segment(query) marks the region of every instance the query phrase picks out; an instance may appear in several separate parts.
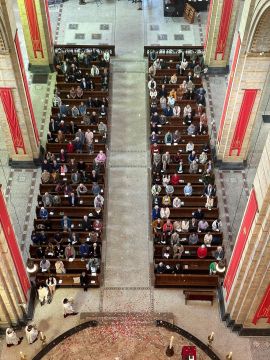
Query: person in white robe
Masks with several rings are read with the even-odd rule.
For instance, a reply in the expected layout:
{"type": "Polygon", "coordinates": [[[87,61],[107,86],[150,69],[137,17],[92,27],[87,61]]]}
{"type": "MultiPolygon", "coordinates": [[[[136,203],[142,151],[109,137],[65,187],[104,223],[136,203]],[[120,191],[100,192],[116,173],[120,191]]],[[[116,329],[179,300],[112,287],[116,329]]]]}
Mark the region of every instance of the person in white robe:
{"type": "Polygon", "coordinates": [[[35,326],[31,325],[27,325],[25,329],[26,335],[26,337],[28,344],[32,344],[33,343],[37,340],[39,332],[36,328],[35,326]]]}
{"type": "Polygon", "coordinates": [[[77,315],[78,313],[74,311],[73,305],[71,300],[70,300],[66,298],[63,301],[64,316],[65,318],[70,315],[77,315]]]}
{"type": "Polygon", "coordinates": [[[15,346],[20,344],[23,338],[24,337],[20,337],[20,339],[16,334],[13,328],[7,328],[6,331],[6,343],[8,347],[15,345],[15,346]]]}

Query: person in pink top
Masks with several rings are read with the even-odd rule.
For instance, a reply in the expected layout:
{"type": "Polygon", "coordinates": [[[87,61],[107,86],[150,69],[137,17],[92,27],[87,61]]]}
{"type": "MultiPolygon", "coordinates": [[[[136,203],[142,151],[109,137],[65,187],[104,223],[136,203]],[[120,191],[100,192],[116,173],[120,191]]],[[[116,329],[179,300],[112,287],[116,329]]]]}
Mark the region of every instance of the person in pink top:
{"type": "Polygon", "coordinates": [[[103,152],[101,149],[95,159],[95,162],[99,164],[102,163],[100,164],[104,164],[106,160],[106,156],[104,152],[103,152]]]}

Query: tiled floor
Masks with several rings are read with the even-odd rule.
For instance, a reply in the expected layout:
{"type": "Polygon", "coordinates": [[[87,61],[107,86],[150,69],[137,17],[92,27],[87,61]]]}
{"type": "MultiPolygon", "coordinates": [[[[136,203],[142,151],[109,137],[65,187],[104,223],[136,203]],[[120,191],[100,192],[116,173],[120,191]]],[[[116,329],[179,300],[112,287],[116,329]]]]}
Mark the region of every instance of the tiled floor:
{"type": "MultiPolygon", "coordinates": [[[[163,19],[161,0],[143,1],[143,11],[138,11],[137,6],[129,1],[116,1],[102,0],[99,6],[92,0],[86,6],[78,6],[78,0],[70,0],[61,6],[50,7],[50,13],[53,31],[56,35],[58,44],[63,43],[97,44],[104,43],[116,44],[117,57],[112,61],[113,73],[113,90],[111,144],[109,158],[109,179],[108,224],[107,238],[104,244],[104,265],[105,282],[103,287],[85,293],[81,290],[71,289],[58,289],[51,305],[43,307],[37,305],[34,320],[46,334],[48,341],[81,321],[79,317],[70,317],[63,321],[61,303],[63,297],[70,296],[74,298],[78,311],[85,314],[104,312],[150,312],[157,311],[174,313],[175,323],[191,332],[205,342],[210,331],[215,331],[214,350],[223,358],[230,349],[237,360],[264,360],[269,358],[270,339],[240,338],[229,330],[220,320],[217,302],[212,307],[204,303],[191,303],[185,306],[182,290],[154,289],[151,284],[151,273],[152,245],[148,237],[148,212],[147,175],[149,163],[147,152],[147,122],[145,96],[145,77],[146,63],[142,57],[144,45],[158,44],[163,45],[202,44],[207,15],[203,12],[193,25],[188,24],[182,19],[163,19]],[[131,216],[137,220],[138,227],[131,226],[131,216]],[[116,220],[120,213],[125,229],[116,220]],[[130,103],[131,94],[136,94],[136,102],[130,103]],[[93,38],[93,34],[101,34],[101,38],[93,38]]],[[[7,155],[5,147],[1,141],[0,146],[0,179],[7,194],[8,202],[18,239],[21,243],[24,226],[28,222],[26,244],[30,240],[31,225],[35,216],[36,197],[38,192],[40,170],[36,173],[37,182],[32,171],[10,170],[7,165],[7,155]]],[[[258,125],[258,135],[254,141],[254,150],[247,173],[247,184],[241,172],[217,172],[218,191],[226,238],[228,237],[227,249],[229,254],[234,241],[247,198],[245,187],[249,187],[255,172],[254,168],[265,140],[264,135],[268,127],[258,125]]],[[[42,85],[31,85],[31,94],[39,127],[43,132],[43,139],[46,133],[54,80],[52,76],[50,86],[42,85]]],[[[213,108],[212,116],[218,128],[226,87],[226,77],[209,77],[209,86],[212,98],[213,108]]],[[[18,351],[22,351],[30,357],[42,348],[39,342],[29,347],[23,342],[20,347],[2,351],[1,359],[15,360],[18,356],[18,351]]]]}

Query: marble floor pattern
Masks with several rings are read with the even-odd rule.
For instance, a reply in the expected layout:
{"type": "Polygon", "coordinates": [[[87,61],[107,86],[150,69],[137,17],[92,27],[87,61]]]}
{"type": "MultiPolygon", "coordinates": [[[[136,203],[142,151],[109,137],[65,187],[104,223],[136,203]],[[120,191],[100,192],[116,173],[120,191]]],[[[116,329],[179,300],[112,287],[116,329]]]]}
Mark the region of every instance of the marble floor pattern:
{"type": "MultiPolygon", "coordinates": [[[[117,55],[112,61],[112,123],[109,148],[108,167],[107,232],[103,250],[104,282],[100,289],[94,289],[86,293],[79,289],[58,289],[51,305],[44,306],[36,305],[34,321],[46,335],[49,341],[70,328],[98,314],[117,314],[124,312],[172,313],[176,324],[189,331],[206,343],[210,330],[215,332],[214,350],[223,359],[228,351],[232,351],[236,360],[264,360],[270,358],[270,338],[240,338],[220,321],[218,303],[214,303],[213,307],[207,304],[198,302],[185,305],[181,289],[154,289],[152,285],[152,243],[149,237],[149,192],[148,176],[150,163],[148,156],[148,124],[146,95],[146,61],[142,58],[144,44],[158,44],[162,45],[187,44],[198,45],[201,41],[197,20],[190,28],[182,26],[187,24],[182,18],[176,21],[163,19],[161,0],[143,1],[143,11],[137,11],[136,6],[129,1],[102,1],[99,7],[95,2],[90,2],[84,7],[78,5],[78,0],[70,0],[59,6],[50,7],[50,11],[53,31],[58,29],[57,38],[58,43],[74,43],[81,44],[85,41],[98,44],[106,40],[117,44],[116,49],[117,55]],[[81,316],[63,319],[61,301],[66,296],[73,297],[81,316]],[[102,34],[107,33],[108,40],[93,38],[92,34],[102,34]],[[160,34],[167,34],[167,40],[157,41],[160,34]],[[75,38],[77,32],[85,35],[85,39],[75,38]],[[71,29],[70,24],[77,24],[79,29],[71,29]],[[90,14],[95,21],[89,25],[90,14]],[[86,22],[89,26],[86,30],[86,22]]],[[[18,169],[12,170],[7,165],[7,151],[2,141],[0,147],[0,180],[3,185],[17,236],[21,246],[27,249],[23,244],[23,232],[26,231],[25,242],[29,244],[35,210],[40,174],[40,169],[36,173],[37,182],[33,178],[34,170],[28,171],[18,169]]],[[[232,239],[225,245],[230,251],[237,233],[237,226],[246,202],[247,194],[243,189],[250,188],[255,171],[256,161],[263,145],[264,135],[269,129],[259,124],[249,168],[246,173],[222,172],[223,181],[218,180],[218,189],[221,214],[225,226],[227,214],[232,228],[232,239]],[[224,191],[226,195],[225,202],[223,197],[224,191]]],[[[34,108],[40,130],[45,137],[48,122],[54,79],[52,78],[49,87],[37,84],[31,85],[31,95],[44,100],[43,107],[35,100],[34,108]]],[[[226,78],[221,77],[209,77],[209,85],[211,89],[214,113],[217,128],[226,89],[226,78]]],[[[1,359],[16,360],[21,350],[31,359],[34,354],[41,349],[40,341],[29,347],[24,340],[20,346],[6,351],[3,338],[0,337],[1,359]]],[[[202,12],[201,17],[202,31],[204,35],[207,15],[202,12]]]]}

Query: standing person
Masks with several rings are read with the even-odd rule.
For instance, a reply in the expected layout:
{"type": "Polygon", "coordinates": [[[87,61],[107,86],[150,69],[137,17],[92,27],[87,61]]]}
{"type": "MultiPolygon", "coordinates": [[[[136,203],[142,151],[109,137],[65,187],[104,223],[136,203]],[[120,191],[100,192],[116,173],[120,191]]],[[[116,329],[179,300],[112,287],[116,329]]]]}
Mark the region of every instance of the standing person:
{"type": "Polygon", "coordinates": [[[79,312],[75,312],[73,308],[72,301],[66,298],[64,298],[63,303],[64,314],[64,318],[68,317],[70,315],[77,315],[78,313],[79,312]]]}
{"type": "Polygon", "coordinates": [[[89,282],[89,278],[88,273],[87,275],[85,271],[84,270],[80,276],[80,283],[86,293],[87,289],[88,291],[89,282]]]}
{"type": "Polygon", "coordinates": [[[6,331],[6,341],[7,347],[11,347],[11,346],[15,345],[15,346],[20,344],[23,339],[23,337],[18,338],[13,328],[7,328],[6,331]]]}
{"type": "Polygon", "coordinates": [[[26,335],[26,337],[28,344],[33,344],[38,338],[39,331],[38,331],[34,325],[27,325],[25,329],[26,335]]]}
{"type": "Polygon", "coordinates": [[[46,280],[46,284],[49,290],[51,297],[53,296],[56,290],[56,288],[57,282],[55,277],[51,276],[48,276],[50,277],[46,280]]]}

